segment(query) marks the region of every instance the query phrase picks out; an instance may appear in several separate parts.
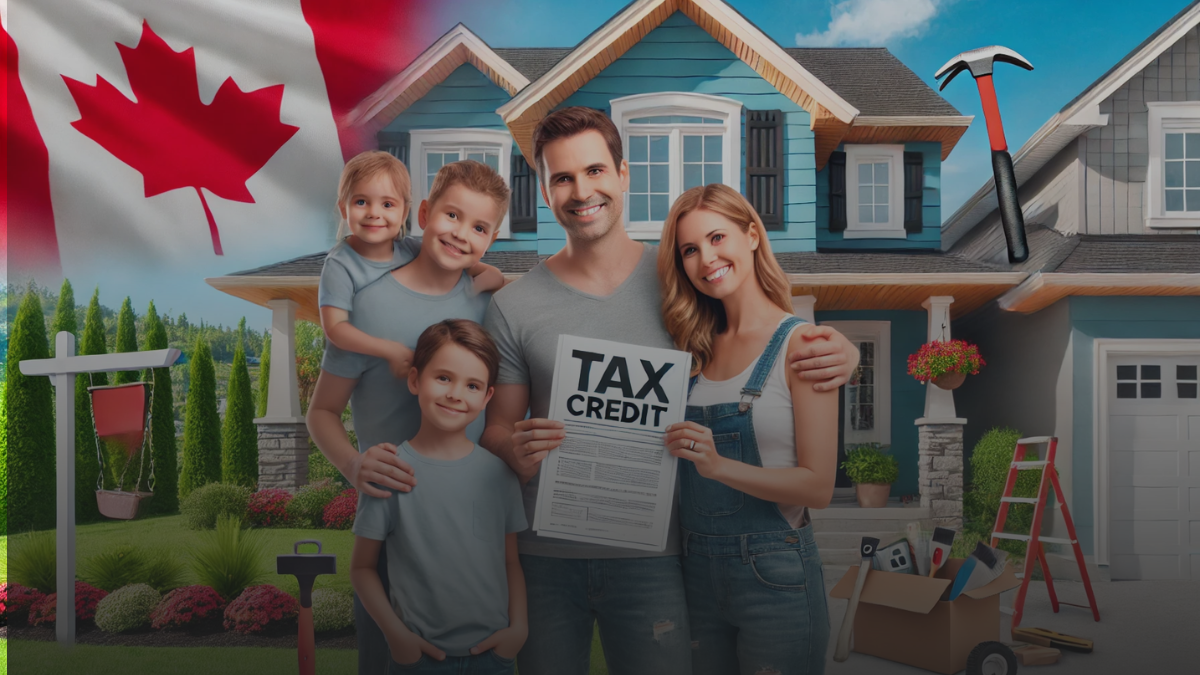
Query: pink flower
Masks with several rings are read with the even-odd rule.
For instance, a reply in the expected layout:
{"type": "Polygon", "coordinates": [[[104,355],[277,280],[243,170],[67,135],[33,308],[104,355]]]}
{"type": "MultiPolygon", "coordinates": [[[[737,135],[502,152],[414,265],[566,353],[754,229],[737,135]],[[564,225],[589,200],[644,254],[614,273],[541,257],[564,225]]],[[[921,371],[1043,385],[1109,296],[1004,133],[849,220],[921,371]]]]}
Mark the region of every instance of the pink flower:
{"type": "Polygon", "coordinates": [[[357,490],[350,488],[343,492],[326,506],[323,512],[323,520],[326,526],[333,529],[350,530],[354,521],[358,499],[357,490]]]}
{"type": "Polygon", "coordinates": [[[248,588],[226,607],[224,614],[224,627],[228,630],[234,630],[246,634],[259,633],[271,623],[297,617],[299,606],[298,600],[272,585],[261,585],[248,588]]]}
{"type": "Polygon", "coordinates": [[[207,586],[193,585],[178,588],[167,594],[151,614],[151,621],[153,629],[182,628],[195,621],[221,616],[221,611],[225,606],[225,602],[215,590],[207,586]]]}

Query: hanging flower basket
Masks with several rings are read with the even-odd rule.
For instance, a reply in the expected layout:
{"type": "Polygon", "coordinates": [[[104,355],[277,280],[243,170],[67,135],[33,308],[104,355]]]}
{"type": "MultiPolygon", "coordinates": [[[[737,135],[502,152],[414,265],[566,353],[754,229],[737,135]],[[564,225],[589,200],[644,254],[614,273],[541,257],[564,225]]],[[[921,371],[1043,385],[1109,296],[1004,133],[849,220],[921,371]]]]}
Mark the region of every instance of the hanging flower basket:
{"type": "Polygon", "coordinates": [[[922,383],[931,382],[943,389],[951,390],[961,386],[967,374],[978,374],[980,368],[987,364],[980,355],[977,346],[958,339],[946,342],[934,341],[923,345],[918,352],[908,357],[908,373],[922,383]]]}

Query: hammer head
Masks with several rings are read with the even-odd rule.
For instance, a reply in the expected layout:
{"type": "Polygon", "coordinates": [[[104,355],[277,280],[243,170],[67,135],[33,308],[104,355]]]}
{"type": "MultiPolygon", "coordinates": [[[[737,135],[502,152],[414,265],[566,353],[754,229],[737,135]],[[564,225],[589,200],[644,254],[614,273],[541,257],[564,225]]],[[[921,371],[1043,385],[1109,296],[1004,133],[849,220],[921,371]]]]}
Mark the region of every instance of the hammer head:
{"type": "Polygon", "coordinates": [[[947,84],[959,73],[969,69],[973,77],[977,78],[987,75],[991,75],[993,70],[993,63],[998,61],[1012,64],[1033,71],[1033,66],[1023,57],[1014,51],[1003,46],[990,46],[964,52],[954,57],[938,70],[934,79],[940,79],[944,76],[948,75],[939,87],[939,91],[944,89],[947,84]]]}

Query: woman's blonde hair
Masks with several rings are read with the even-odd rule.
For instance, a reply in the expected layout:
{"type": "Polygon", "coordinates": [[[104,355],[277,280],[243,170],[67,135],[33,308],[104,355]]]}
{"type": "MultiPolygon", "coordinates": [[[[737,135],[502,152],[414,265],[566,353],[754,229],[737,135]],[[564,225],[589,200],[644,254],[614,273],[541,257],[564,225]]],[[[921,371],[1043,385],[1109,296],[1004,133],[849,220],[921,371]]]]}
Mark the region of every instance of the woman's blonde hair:
{"type": "Polygon", "coordinates": [[[657,264],[663,300],[662,311],[665,325],[678,349],[690,352],[693,357],[693,374],[700,372],[713,358],[713,337],[727,328],[727,317],[722,302],[698,292],[685,273],[677,237],[679,221],[693,211],[706,210],[722,216],[747,233],[752,227],[758,235],[759,245],[753,252],[755,277],[769,299],[787,313],[792,314],[790,285],[785,274],[772,253],[767,234],[760,218],[753,207],[741,194],[724,184],[710,184],[689,189],[676,200],[668,215],[662,231],[657,264]]]}
{"type": "MultiPolygon", "coordinates": [[[[352,195],[354,186],[364,180],[368,180],[381,173],[387,174],[393,181],[399,197],[404,203],[403,212],[407,217],[412,205],[412,191],[410,174],[403,163],[388,152],[376,150],[360,153],[347,162],[340,177],[337,194],[338,226],[336,240],[340,241],[351,233],[346,217],[345,206],[352,195]]],[[[397,238],[404,237],[406,227],[402,226],[397,238]]]]}

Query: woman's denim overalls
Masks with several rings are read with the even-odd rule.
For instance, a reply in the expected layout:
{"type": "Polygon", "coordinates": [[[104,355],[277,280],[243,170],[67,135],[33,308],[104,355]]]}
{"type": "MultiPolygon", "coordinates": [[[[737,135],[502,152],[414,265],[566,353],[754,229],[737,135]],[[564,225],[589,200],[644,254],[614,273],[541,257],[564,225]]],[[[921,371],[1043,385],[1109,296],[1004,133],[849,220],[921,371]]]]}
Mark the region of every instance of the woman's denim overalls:
{"type": "MultiPolygon", "coordinates": [[[[793,529],[774,502],[764,501],[700,475],[691,461],[681,460],[681,519],[684,553],[683,564],[693,645],[693,672],[697,675],[753,675],[766,672],[791,675],[824,673],[829,624],[821,564],[810,524],[793,529]]],[[[741,393],[741,402],[687,407],[686,419],[711,428],[717,452],[723,457],[755,466],[762,466],[752,424],[752,408],[791,329],[802,320],[791,316],[776,330],[741,393]]]]}

